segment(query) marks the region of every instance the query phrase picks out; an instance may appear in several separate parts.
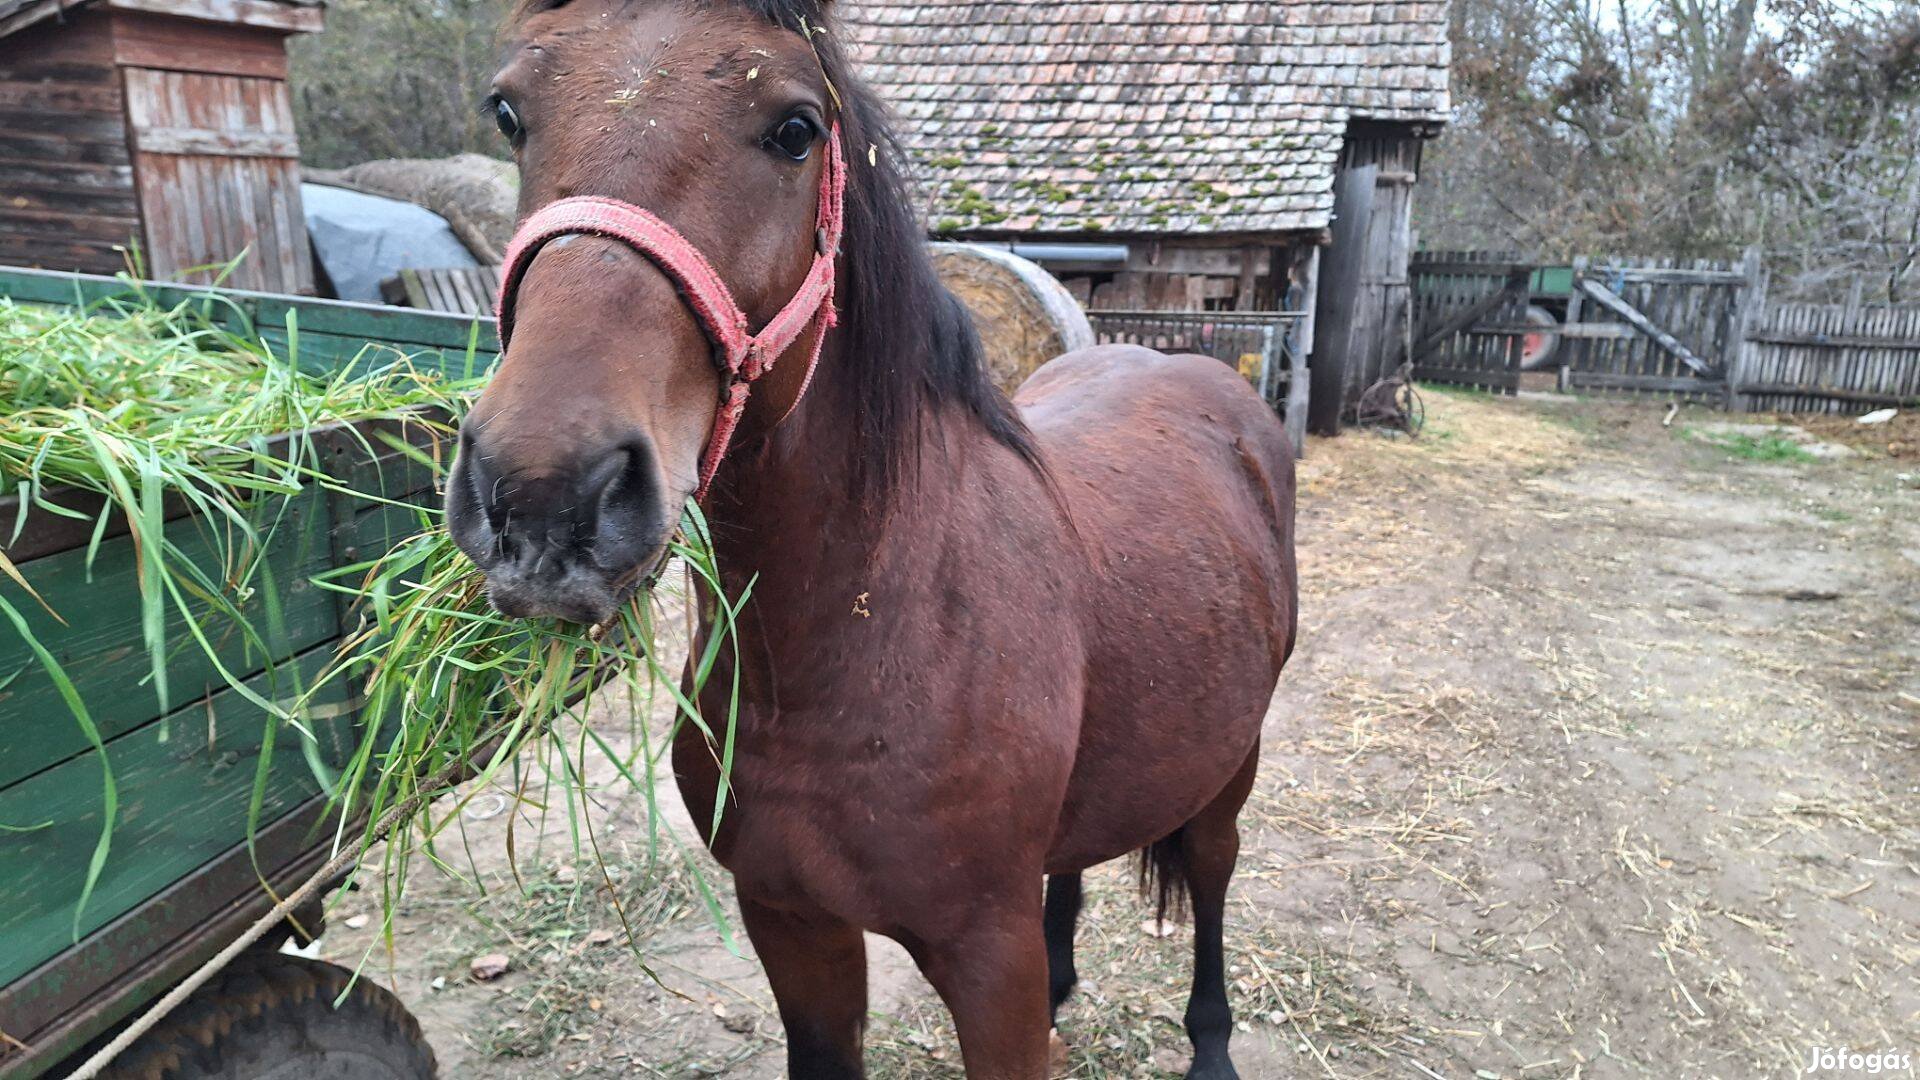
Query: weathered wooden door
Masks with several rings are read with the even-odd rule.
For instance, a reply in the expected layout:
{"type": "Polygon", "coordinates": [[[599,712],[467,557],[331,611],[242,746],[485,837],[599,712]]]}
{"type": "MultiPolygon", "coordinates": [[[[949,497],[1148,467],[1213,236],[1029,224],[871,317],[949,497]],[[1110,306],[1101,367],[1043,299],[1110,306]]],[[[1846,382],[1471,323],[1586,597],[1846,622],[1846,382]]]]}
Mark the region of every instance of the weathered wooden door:
{"type": "Polygon", "coordinates": [[[149,271],[161,279],[211,281],[240,257],[223,281],[231,287],[286,293],[311,293],[313,281],[299,188],[300,173],[290,94],[286,82],[277,78],[136,67],[123,68],[149,271]]]}
{"type": "Polygon", "coordinates": [[[1316,292],[1315,341],[1308,369],[1311,383],[1308,430],[1321,435],[1337,435],[1348,397],[1347,388],[1357,377],[1370,336],[1365,331],[1362,290],[1368,253],[1366,243],[1374,208],[1377,166],[1369,165],[1341,171],[1336,177],[1331,241],[1321,258],[1319,283],[1316,292]]]}

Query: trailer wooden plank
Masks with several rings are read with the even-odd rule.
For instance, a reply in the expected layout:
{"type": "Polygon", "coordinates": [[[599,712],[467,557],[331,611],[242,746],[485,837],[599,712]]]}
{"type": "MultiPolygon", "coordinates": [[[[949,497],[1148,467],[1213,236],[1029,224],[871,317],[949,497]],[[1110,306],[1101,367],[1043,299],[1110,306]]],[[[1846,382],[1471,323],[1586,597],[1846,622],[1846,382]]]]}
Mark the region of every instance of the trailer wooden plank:
{"type": "MultiPolygon", "coordinates": [[[[97,930],[244,839],[253,775],[260,757],[265,723],[257,708],[229,688],[107,743],[121,802],[106,866],[77,925],[80,936],[97,930]]],[[[0,821],[16,829],[0,847],[0,985],[6,985],[75,942],[75,911],[103,820],[102,772],[96,752],[90,751],[0,791],[0,821]]],[[[273,753],[265,787],[262,822],[273,820],[317,793],[320,788],[289,731],[273,753]]],[[[337,712],[311,719],[321,759],[335,768],[345,764],[351,751],[351,712],[338,711],[351,697],[344,679],[320,691],[316,702],[337,712]]],[[[301,656],[295,668],[304,679],[314,678],[330,653],[320,648],[301,656]]],[[[262,695],[276,691],[262,678],[252,686],[262,695]]]]}
{"type": "MultiPolygon", "coordinates": [[[[30,584],[55,607],[64,623],[35,604],[18,604],[32,634],[54,654],[78,685],[93,720],[107,739],[146,723],[161,712],[155,688],[149,685],[150,659],[142,640],[142,610],[135,547],[131,536],[103,542],[90,569],[84,548],[27,561],[20,569],[30,584]]],[[[330,564],[325,506],[318,490],[288,500],[285,517],[274,530],[254,596],[241,607],[266,636],[265,651],[230,631],[219,618],[204,624],[220,664],[238,675],[268,670],[268,660],[320,643],[338,633],[332,598],[308,580],[330,564]],[[277,588],[283,617],[278,628],[268,625],[268,588],[277,588]]],[[[16,634],[0,634],[0,672],[18,673],[0,692],[0,713],[15,717],[34,716],[37,722],[6,725],[6,753],[0,756],[0,786],[8,785],[86,750],[89,744],[25,641],[16,634]]],[[[225,686],[216,666],[191,635],[185,618],[169,605],[165,625],[172,708],[225,686]]],[[[167,526],[168,535],[198,567],[217,568],[216,549],[202,519],[181,517],[167,526]]]]}

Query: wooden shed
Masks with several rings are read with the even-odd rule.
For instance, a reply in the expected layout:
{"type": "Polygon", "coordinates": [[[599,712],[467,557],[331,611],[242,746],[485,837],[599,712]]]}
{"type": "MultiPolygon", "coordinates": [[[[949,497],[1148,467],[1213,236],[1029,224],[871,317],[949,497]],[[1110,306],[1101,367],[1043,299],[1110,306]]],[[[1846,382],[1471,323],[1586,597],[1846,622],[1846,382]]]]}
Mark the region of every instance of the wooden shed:
{"type": "Polygon", "coordinates": [[[146,275],[158,279],[208,281],[237,256],[246,255],[225,281],[235,287],[274,292],[311,293],[314,281],[300,197],[300,175],[285,43],[290,34],[320,31],[324,17],[321,0],[0,0],[0,264],[110,274],[126,268],[129,251],[137,250],[146,275]]]}
{"type": "Polygon", "coordinates": [[[1423,145],[1449,118],[1449,0],[1072,0],[1042,4],[1005,0],[854,0],[842,15],[849,43],[868,77],[897,112],[907,150],[928,194],[928,227],[941,237],[1009,246],[1053,271],[1092,310],[1124,310],[1312,312],[1294,331],[1311,342],[1313,428],[1331,431],[1365,387],[1397,365],[1405,349],[1411,202],[1423,145]]]}

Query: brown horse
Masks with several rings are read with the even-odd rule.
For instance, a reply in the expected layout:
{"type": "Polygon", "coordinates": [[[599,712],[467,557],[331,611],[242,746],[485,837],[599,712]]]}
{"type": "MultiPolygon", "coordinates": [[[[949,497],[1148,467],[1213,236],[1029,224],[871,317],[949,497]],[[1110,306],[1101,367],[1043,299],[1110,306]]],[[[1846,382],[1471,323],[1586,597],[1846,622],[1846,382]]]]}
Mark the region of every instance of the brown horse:
{"type": "MultiPolygon", "coordinates": [[[[709,845],[735,876],[744,923],[779,1001],[793,1077],[860,1077],[867,1004],[863,931],[901,941],[953,1012],[969,1077],[1038,1080],[1048,1073],[1049,1019],[1073,985],[1072,938],[1084,868],[1140,850],[1166,904],[1182,886],[1194,912],[1193,1078],[1232,1078],[1221,919],[1238,846],[1236,816],[1254,780],[1263,715],[1296,633],[1292,458],[1281,424],[1233,370],[1215,360],[1112,345],[1054,359],[1009,402],[987,381],[968,315],[935,280],[878,104],[853,76],[818,0],[522,0],[490,102],[522,165],[524,214],[579,196],[601,196],[668,237],[666,255],[625,233],[562,225],[535,239],[502,302],[514,325],[502,364],[466,427],[448,498],[449,524],[506,613],[603,620],[658,562],[683,501],[702,486],[702,457],[733,433],[704,500],[731,589],[757,577],[742,628],[741,701],[728,807],[709,845]],[[792,316],[789,301],[827,257],[840,321],[816,319],[775,358],[736,348],[680,242],[703,255],[749,329],[792,316]],[[836,195],[834,134],[845,148],[844,234],[828,241],[836,195]],[[745,376],[772,360],[732,424],[745,376]]],[[[711,821],[719,777],[710,749],[690,733],[674,754],[679,784],[697,822],[711,821]]]]}

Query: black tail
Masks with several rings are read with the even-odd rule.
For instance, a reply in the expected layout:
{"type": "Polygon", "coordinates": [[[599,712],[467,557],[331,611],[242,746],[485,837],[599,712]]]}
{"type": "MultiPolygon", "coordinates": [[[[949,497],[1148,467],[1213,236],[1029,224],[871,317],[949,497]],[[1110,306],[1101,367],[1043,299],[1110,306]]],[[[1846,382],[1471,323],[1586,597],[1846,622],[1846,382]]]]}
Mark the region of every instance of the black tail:
{"type": "Polygon", "coordinates": [[[1188,871],[1183,842],[1184,826],[1140,851],[1139,882],[1142,893],[1155,899],[1158,920],[1162,923],[1184,919],[1188,901],[1188,871]]]}

